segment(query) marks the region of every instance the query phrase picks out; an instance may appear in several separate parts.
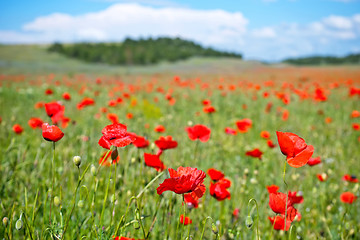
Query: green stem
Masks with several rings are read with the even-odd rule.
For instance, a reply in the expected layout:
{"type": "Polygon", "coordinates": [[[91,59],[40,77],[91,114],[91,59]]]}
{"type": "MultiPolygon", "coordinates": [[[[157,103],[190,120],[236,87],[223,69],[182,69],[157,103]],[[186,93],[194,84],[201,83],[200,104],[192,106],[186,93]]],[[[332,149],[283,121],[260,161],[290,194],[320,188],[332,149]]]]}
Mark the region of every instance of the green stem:
{"type": "Polygon", "coordinates": [[[211,220],[213,223],[213,219],[209,216],[207,217],[205,217],[207,218],[203,220],[204,224],[201,236],[200,240],[202,240],[204,235],[205,230],[205,226],[208,219],[212,219],[211,220]]]}
{"type": "Polygon", "coordinates": [[[114,235],[117,236],[118,232],[119,229],[121,225],[125,220],[125,218],[129,210],[129,208],[131,204],[131,202],[135,199],[137,198],[134,196],[132,197],[131,197],[128,203],[127,208],[125,213],[121,218],[118,224],[114,235]]]}
{"type": "Polygon", "coordinates": [[[52,176],[51,175],[52,181],[50,196],[50,202],[49,219],[49,223],[51,226],[51,218],[52,206],[53,200],[54,184],[55,172],[54,167],[55,151],[55,142],[53,142],[53,156],[51,164],[52,176]]]}
{"type": "Polygon", "coordinates": [[[112,172],[110,168],[109,174],[108,181],[107,185],[104,199],[101,213],[100,218],[100,222],[99,226],[102,227],[103,217],[105,209],[107,199],[109,190],[111,175],[112,172]]]}
{"type": "Polygon", "coordinates": [[[287,219],[287,215],[288,199],[288,186],[285,180],[286,168],[287,164],[286,160],[284,164],[283,179],[283,183],[284,181],[286,192],[285,190],[286,198],[285,210],[284,225],[284,231],[286,234],[286,227],[287,219]]]}
{"type": "Polygon", "coordinates": [[[253,200],[256,206],[257,216],[256,232],[257,238],[258,240],[260,239],[259,232],[258,227],[259,229],[259,213],[258,204],[256,200],[257,199],[251,198],[248,203],[248,208],[249,206],[249,205],[253,200]]]}
{"type": "Polygon", "coordinates": [[[136,198],[140,198],[141,196],[144,192],[146,190],[159,178],[165,173],[163,172],[160,173],[145,186],[136,197],[136,198]]]}
{"type": "Polygon", "coordinates": [[[117,168],[117,163],[115,163],[114,176],[113,192],[113,196],[114,196],[112,200],[113,200],[112,207],[111,215],[110,224],[110,228],[111,228],[113,220],[113,216],[115,204],[115,199],[116,183],[116,171],[117,173],[116,169],[117,170],[116,166],[117,168]]]}
{"type": "Polygon", "coordinates": [[[31,233],[32,231],[29,225],[28,220],[26,216],[26,214],[22,213],[25,219],[25,224],[28,230],[28,232],[30,236],[31,240],[33,240],[32,234],[31,233]]]}
{"type": "MultiPolygon", "coordinates": [[[[186,210],[186,205],[184,197],[184,194],[182,194],[182,201],[183,199],[182,203],[184,207],[183,208],[184,212],[183,217],[183,224],[182,222],[183,227],[182,225],[181,238],[179,239],[183,239],[182,236],[183,238],[183,233],[185,229],[183,228],[185,228],[185,224],[186,210]]],[[[180,223],[180,218],[178,220],[180,223]]]]}

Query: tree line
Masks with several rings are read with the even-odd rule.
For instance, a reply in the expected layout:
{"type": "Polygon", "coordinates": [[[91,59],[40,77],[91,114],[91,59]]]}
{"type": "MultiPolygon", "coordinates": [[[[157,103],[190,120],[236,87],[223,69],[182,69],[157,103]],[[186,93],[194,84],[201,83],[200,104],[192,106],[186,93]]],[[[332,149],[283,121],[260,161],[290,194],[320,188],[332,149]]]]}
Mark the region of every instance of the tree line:
{"type": "Polygon", "coordinates": [[[316,56],[301,58],[290,58],[283,61],[284,63],[288,63],[298,65],[315,65],[336,64],[360,64],[360,54],[351,54],[344,57],[324,56],[316,56]]]}
{"type": "Polygon", "coordinates": [[[217,57],[229,57],[243,59],[241,54],[219,51],[209,48],[205,48],[198,44],[191,41],[175,38],[162,37],[155,39],[151,38],[135,40],[127,37],[122,43],[86,43],[88,42],[70,44],[54,43],[47,50],[51,52],[57,52],[69,57],[79,59],[87,62],[98,63],[103,63],[115,65],[142,65],[155,64],[164,61],[174,62],[179,60],[183,60],[194,56],[217,57]]]}

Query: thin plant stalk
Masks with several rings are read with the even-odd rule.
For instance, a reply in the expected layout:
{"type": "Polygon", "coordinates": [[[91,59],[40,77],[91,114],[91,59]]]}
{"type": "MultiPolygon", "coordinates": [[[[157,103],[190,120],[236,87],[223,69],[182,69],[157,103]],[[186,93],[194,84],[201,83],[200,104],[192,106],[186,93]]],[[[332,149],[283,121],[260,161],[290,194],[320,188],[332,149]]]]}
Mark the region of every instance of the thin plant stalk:
{"type": "Polygon", "coordinates": [[[52,177],[51,175],[52,181],[50,196],[50,201],[49,218],[49,223],[51,226],[51,218],[52,206],[53,200],[54,184],[55,172],[54,167],[55,151],[55,142],[53,142],[53,157],[51,163],[52,177]]]}

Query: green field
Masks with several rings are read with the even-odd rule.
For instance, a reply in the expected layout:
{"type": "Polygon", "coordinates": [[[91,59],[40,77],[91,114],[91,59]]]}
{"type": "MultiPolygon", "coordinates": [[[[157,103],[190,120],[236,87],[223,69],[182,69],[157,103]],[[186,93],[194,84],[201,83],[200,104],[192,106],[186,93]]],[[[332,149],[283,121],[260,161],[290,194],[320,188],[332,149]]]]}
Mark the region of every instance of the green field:
{"type": "Polygon", "coordinates": [[[46,46],[1,46],[0,47],[0,152],[0,215],[4,222],[0,228],[0,239],[113,239],[113,235],[139,239],[185,239],[190,236],[194,239],[360,239],[360,199],[350,204],[340,201],[342,192],[350,192],[359,197],[359,184],[342,180],[345,173],[359,177],[360,133],[354,125],[360,122],[360,118],[352,115],[354,110],[360,111],[360,69],[355,66],[295,67],[288,65],[265,65],[258,62],[229,59],[194,58],[172,64],[168,63],[144,67],[121,67],[83,63],[46,51],[46,46]],[[205,177],[206,191],[197,208],[182,205],[183,195],[168,191],[159,196],[155,190],[169,175],[167,168],[162,173],[144,164],[144,153],[157,153],[158,147],[153,143],[161,136],[170,136],[178,142],[178,147],[163,151],[161,158],[166,167],[176,169],[180,166],[198,168],[205,172],[211,167],[222,171],[231,182],[231,198],[219,201],[209,194],[210,176],[205,177]],[[150,146],[141,150],[132,145],[117,149],[121,161],[108,167],[99,165],[99,158],[107,150],[98,145],[102,129],[111,123],[107,116],[108,112],[116,114],[120,123],[127,125],[128,131],[147,138],[150,142],[150,146]],[[289,231],[274,230],[268,218],[276,215],[269,206],[269,194],[266,187],[273,184],[280,186],[279,192],[296,191],[304,197],[303,203],[294,206],[302,215],[292,222],[289,231]],[[321,157],[322,163],[311,168],[308,164],[297,169],[289,166],[279,147],[275,131],[296,133],[315,149],[313,157],[321,157]],[[41,129],[32,129],[27,123],[32,116],[52,124],[44,108],[35,108],[36,103],[60,101],[65,108],[64,115],[70,119],[67,126],[58,124],[65,136],[55,144],[55,156],[52,143],[44,140],[41,129]],[[192,142],[184,128],[202,123],[212,129],[208,142],[192,142]],[[238,132],[236,122],[245,118],[252,119],[252,127],[245,133],[238,132]],[[276,148],[270,148],[260,135],[261,131],[268,131],[276,148]],[[246,152],[257,148],[264,152],[261,159],[246,156],[246,152]],[[209,100],[216,111],[210,115],[203,111],[205,98],[209,100]],[[80,109],[76,106],[86,97],[92,98],[96,103],[80,109]],[[193,220],[191,225],[179,225],[179,216],[184,213],[193,220]],[[23,132],[17,135],[13,130],[14,123],[23,126],[23,132]],[[79,170],[73,163],[73,156],[81,156],[81,163],[79,170]],[[227,126],[237,130],[237,135],[227,135],[224,130],[227,126]],[[153,130],[161,124],[167,129],[162,134],[153,130]],[[68,102],[61,97],[66,91],[72,96],[68,102]],[[115,106],[109,106],[109,101],[120,99],[115,106]],[[319,100],[319,90],[325,95],[326,99],[319,100]],[[319,181],[317,174],[322,175],[326,181],[319,181]],[[234,217],[233,210],[238,208],[240,213],[234,217]],[[44,94],[49,88],[54,92],[50,95],[44,94]],[[351,88],[355,93],[350,97],[351,88]]]}

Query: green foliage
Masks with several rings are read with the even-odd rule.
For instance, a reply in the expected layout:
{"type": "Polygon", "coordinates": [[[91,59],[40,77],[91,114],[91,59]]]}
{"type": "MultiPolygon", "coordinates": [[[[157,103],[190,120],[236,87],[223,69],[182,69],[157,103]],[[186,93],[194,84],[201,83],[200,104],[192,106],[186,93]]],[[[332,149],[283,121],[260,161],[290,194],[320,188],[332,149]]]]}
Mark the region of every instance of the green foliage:
{"type": "Polygon", "coordinates": [[[284,63],[288,63],[298,65],[315,65],[336,64],[360,64],[360,54],[351,54],[344,57],[321,56],[316,56],[301,58],[290,58],[283,61],[284,63]]]}
{"type": "Polygon", "coordinates": [[[115,65],[146,65],[158,63],[164,61],[175,62],[175,61],[187,59],[194,56],[219,57],[229,57],[242,59],[242,55],[240,54],[218,51],[211,48],[205,48],[200,45],[190,41],[177,38],[168,38],[164,37],[155,39],[152,38],[135,40],[128,38],[122,43],[80,43],[65,45],[56,42],[47,49],[51,52],[57,52],[69,57],[79,59],[87,62],[104,63],[115,65]]]}

